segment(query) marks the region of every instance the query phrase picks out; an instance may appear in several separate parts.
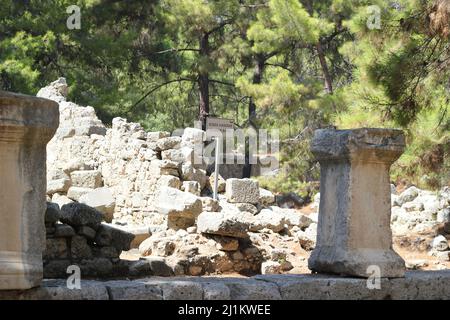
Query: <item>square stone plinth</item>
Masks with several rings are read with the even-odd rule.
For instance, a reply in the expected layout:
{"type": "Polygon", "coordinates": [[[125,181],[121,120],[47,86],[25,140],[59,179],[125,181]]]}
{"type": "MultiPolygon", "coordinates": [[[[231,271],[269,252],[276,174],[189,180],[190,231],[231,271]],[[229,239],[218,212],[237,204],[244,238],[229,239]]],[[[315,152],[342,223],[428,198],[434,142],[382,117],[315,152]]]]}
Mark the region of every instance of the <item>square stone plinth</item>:
{"type": "Polygon", "coordinates": [[[309,260],[309,268],[314,272],[331,273],[363,277],[370,277],[375,270],[382,277],[403,277],[405,270],[404,260],[392,249],[392,235],[390,227],[390,188],[389,167],[402,153],[405,146],[403,133],[399,130],[387,129],[361,128],[363,129],[347,130],[321,129],[316,131],[311,149],[321,165],[320,199],[317,244],[309,260]]]}

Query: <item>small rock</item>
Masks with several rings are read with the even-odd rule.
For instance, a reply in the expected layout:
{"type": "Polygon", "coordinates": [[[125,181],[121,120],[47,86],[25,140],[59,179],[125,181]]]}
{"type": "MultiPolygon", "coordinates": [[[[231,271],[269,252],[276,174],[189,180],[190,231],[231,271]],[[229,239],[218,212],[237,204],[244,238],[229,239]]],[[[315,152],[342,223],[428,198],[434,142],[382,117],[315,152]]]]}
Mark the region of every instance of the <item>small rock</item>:
{"type": "Polygon", "coordinates": [[[185,229],[195,224],[195,218],[202,212],[202,202],[198,197],[192,194],[184,192],[174,188],[164,187],[160,191],[157,201],[155,205],[158,212],[168,216],[168,227],[177,230],[181,228],[185,229]]]}
{"type": "Polygon", "coordinates": [[[279,262],[271,261],[266,261],[262,263],[261,268],[261,273],[264,274],[281,274],[282,272],[281,265],[279,262]]]}
{"type": "Polygon", "coordinates": [[[51,202],[55,203],[60,206],[58,207],[61,208],[66,204],[73,203],[73,201],[66,196],[55,193],[52,197],[51,202]]]}
{"type": "Polygon", "coordinates": [[[76,235],[71,238],[71,254],[73,259],[77,259],[79,260],[84,259],[88,259],[92,258],[92,251],[90,247],[87,242],[86,238],[83,237],[78,235],[76,235]]]}
{"type": "Polygon", "coordinates": [[[219,201],[209,197],[201,197],[200,199],[202,203],[202,211],[213,212],[218,212],[220,209],[219,201]]]}
{"type": "Polygon", "coordinates": [[[65,238],[54,238],[50,239],[46,239],[46,247],[43,253],[43,259],[45,260],[58,259],[64,259],[68,257],[67,252],[67,243],[65,238]]]}
{"type": "Polygon", "coordinates": [[[238,239],[230,237],[225,237],[217,236],[213,238],[217,243],[217,248],[222,251],[234,251],[238,250],[239,246],[239,242],[238,239]]]}
{"type": "Polygon", "coordinates": [[[260,196],[259,197],[259,201],[262,205],[266,206],[271,205],[275,202],[275,197],[272,192],[271,192],[268,190],[263,188],[259,188],[259,192],[260,196]]]}
{"type": "Polygon", "coordinates": [[[95,241],[98,245],[103,246],[112,246],[116,248],[119,252],[124,251],[130,250],[131,243],[135,236],[131,233],[122,230],[106,224],[101,224],[96,233],[95,241]]]}
{"type": "Polygon", "coordinates": [[[419,189],[414,186],[412,186],[405,190],[400,194],[398,199],[397,201],[400,206],[402,206],[404,203],[413,201],[419,194],[419,189]]]}
{"type": "Polygon", "coordinates": [[[177,189],[180,189],[181,187],[181,182],[179,178],[172,175],[161,175],[159,179],[158,180],[157,185],[159,188],[164,187],[169,187],[177,189]]]}
{"type": "Polygon", "coordinates": [[[192,227],[189,227],[185,230],[190,234],[195,234],[197,231],[197,227],[195,226],[190,226],[192,227]]]}
{"type": "Polygon", "coordinates": [[[444,262],[450,261],[450,251],[441,251],[436,253],[436,256],[439,261],[444,262]]]}
{"type": "Polygon", "coordinates": [[[156,144],[157,148],[162,151],[170,149],[176,149],[180,147],[181,139],[181,137],[174,136],[172,137],[167,137],[159,139],[156,144]]]}
{"type": "Polygon", "coordinates": [[[182,191],[191,193],[197,196],[200,196],[200,184],[196,181],[183,181],[181,188],[182,191]]]}
{"type": "Polygon", "coordinates": [[[281,270],[284,271],[288,271],[293,269],[294,268],[291,262],[286,260],[280,263],[281,270]]]}
{"type": "Polygon", "coordinates": [[[78,187],[71,186],[73,187],[70,187],[67,193],[67,197],[75,201],[79,201],[80,197],[92,191],[94,189],[90,188],[78,187]]]}
{"type": "Polygon", "coordinates": [[[436,237],[435,237],[432,242],[432,247],[434,250],[441,251],[445,251],[449,248],[447,239],[444,236],[440,235],[436,237]]]}
{"type": "Polygon", "coordinates": [[[171,267],[167,264],[166,260],[162,257],[157,257],[151,256],[153,257],[149,257],[141,258],[146,260],[150,267],[151,273],[154,277],[155,276],[169,277],[174,275],[174,273],[171,267]]]}
{"type": "MultiPolygon", "coordinates": [[[[226,182],[224,178],[219,174],[218,177],[218,193],[222,193],[225,192],[226,186],[226,182]]],[[[214,171],[210,176],[209,179],[209,186],[212,192],[213,190],[214,192],[215,175],[214,171]]]]}
{"type": "Polygon", "coordinates": [[[256,215],[257,214],[259,210],[258,209],[255,205],[248,203],[236,203],[235,205],[240,211],[244,212],[248,212],[254,215],[256,215]]]}

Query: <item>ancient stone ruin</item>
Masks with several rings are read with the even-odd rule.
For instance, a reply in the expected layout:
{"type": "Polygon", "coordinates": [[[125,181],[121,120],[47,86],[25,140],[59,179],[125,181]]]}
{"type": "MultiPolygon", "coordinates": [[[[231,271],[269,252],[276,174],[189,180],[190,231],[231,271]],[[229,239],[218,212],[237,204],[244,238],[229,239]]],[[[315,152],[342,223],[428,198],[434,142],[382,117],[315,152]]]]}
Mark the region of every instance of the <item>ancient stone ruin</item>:
{"type": "Polygon", "coordinates": [[[404,261],[392,248],[392,235],[390,225],[390,188],[389,167],[403,152],[405,146],[404,137],[401,131],[386,129],[357,129],[355,130],[316,130],[311,149],[321,164],[321,198],[319,216],[317,244],[309,260],[309,269],[319,272],[327,272],[364,277],[368,275],[368,269],[371,265],[379,268],[382,277],[404,277],[405,267],[404,261]]]}
{"type": "Polygon", "coordinates": [[[2,187],[0,194],[0,217],[3,221],[0,225],[0,290],[11,289],[27,289],[40,285],[42,278],[42,259],[41,254],[45,245],[45,231],[42,217],[45,211],[45,192],[46,156],[45,147],[57,128],[59,115],[58,106],[55,102],[39,98],[0,91],[0,179],[2,187]]]}
{"type": "MultiPolygon", "coordinates": [[[[7,223],[0,225],[0,289],[19,289],[0,291],[0,299],[247,299],[374,298],[426,298],[450,296],[450,273],[443,271],[435,274],[405,271],[405,261],[393,249],[392,242],[402,246],[425,243],[424,249],[439,262],[436,266],[443,269],[450,258],[447,237],[450,232],[450,190],[446,187],[437,194],[411,187],[399,194],[389,181],[389,167],[402,154],[405,143],[402,132],[389,129],[317,130],[311,149],[321,164],[321,191],[310,205],[300,210],[278,206],[275,197],[270,191],[260,188],[257,180],[219,177],[219,200],[212,199],[213,175],[206,164],[193,163],[195,143],[205,143],[205,132],[187,127],[179,137],[166,132],[147,132],[138,124],[116,117],[109,129],[98,119],[93,108],[80,106],[66,100],[68,87],[62,77],[40,91],[37,98],[1,92],[0,98],[0,177],[7,187],[1,194],[0,215],[7,223]],[[311,271],[367,278],[368,268],[375,265],[380,269],[381,290],[370,290],[365,279],[305,274],[311,271]],[[78,291],[65,288],[68,266],[77,266],[81,269],[82,285],[78,291]],[[408,234],[420,234],[433,229],[433,239],[409,242],[408,234]],[[44,148],[58,125],[59,104],[59,127],[47,146],[47,160],[44,148]],[[223,278],[195,277],[203,275],[229,275],[223,278]],[[237,274],[254,277],[235,278],[237,274]]],[[[420,262],[406,261],[407,269],[420,268],[420,262]]]]}

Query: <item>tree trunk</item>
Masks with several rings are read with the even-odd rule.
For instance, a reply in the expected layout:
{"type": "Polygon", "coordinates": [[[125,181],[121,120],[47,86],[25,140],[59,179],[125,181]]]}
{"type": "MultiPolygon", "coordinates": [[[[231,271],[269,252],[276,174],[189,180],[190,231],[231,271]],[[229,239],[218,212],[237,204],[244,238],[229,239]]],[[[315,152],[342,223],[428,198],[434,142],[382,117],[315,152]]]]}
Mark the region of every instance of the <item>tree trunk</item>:
{"type": "MultiPolygon", "coordinates": [[[[254,70],[252,84],[259,84],[261,83],[265,65],[265,60],[264,56],[259,54],[255,58],[255,66],[254,70]]],[[[248,108],[248,123],[256,129],[257,129],[255,121],[256,117],[256,105],[252,97],[250,97],[248,108]]],[[[245,163],[243,169],[243,178],[250,178],[251,174],[252,165],[249,160],[250,156],[248,142],[245,149],[245,163]]]]}
{"type": "MultiPolygon", "coordinates": [[[[198,75],[199,95],[199,119],[202,123],[203,129],[205,129],[206,123],[206,118],[209,114],[209,75],[207,70],[201,70],[198,75]]],[[[209,34],[205,33],[200,37],[200,58],[205,58],[209,56],[209,34]]]]}
{"type": "MultiPolygon", "coordinates": [[[[255,59],[255,66],[253,75],[253,79],[252,83],[255,84],[259,84],[261,83],[265,65],[265,60],[263,56],[264,55],[257,55],[255,59]]],[[[256,117],[256,106],[252,97],[250,97],[250,99],[248,109],[248,119],[250,124],[254,125],[254,121],[256,117]]]]}
{"type": "Polygon", "coordinates": [[[319,59],[323,74],[324,78],[324,83],[326,92],[329,94],[333,94],[332,80],[330,75],[325,56],[322,46],[319,39],[319,41],[316,46],[317,51],[319,59]]]}
{"type": "MultiPolygon", "coordinates": [[[[319,38],[318,44],[317,42],[316,47],[316,48],[318,55],[324,78],[324,83],[326,92],[329,94],[333,94],[333,89],[331,75],[330,75],[326,60],[325,55],[323,51],[322,45],[319,38]]],[[[313,7],[313,1],[309,0],[305,2],[305,6],[310,16],[312,17],[314,12],[313,7]]]]}

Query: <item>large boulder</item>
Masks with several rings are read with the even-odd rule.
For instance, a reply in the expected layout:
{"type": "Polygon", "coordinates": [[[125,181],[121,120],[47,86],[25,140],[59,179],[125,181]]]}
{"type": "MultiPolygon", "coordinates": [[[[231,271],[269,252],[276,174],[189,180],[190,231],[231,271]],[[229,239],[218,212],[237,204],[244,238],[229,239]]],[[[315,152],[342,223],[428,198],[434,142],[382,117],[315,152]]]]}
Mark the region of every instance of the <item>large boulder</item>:
{"type": "Polygon", "coordinates": [[[202,212],[202,202],[199,197],[187,192],[183,192],[177,189],[169,187],[162,187],[160,190],[155,206],[157,211],[168,216],[168,227],[176,230],[181,229],[185,229],[190,226],[194,225],[196,217],[202,212]]]}
{"type": "Polygon", "coordinates": [[[243,221],[242,215],[233,213],[227,213],[223,211],[221,212],[204,212],[199,215],[197,221],[197,231],[203,233],[217,235],[234,237],[239,238],[248,238],[248,230],[249,226],[247,222],[243,221]]]}
{"type": "Polygon", "coordinates": [[[61,214],[60,221],[68,224],[75,227],[87,226],[97,229],[104,218],[103,214],[94,208],[90,207],[85,204],[72,202],[74,203],[64,204],[61,209],[61,214]]]}
{"type": "Polygon", "coordinates": [[[101,224],[96,233],[95,242],[100,246],[106,247],[111,246],[117,249],[119,252],[125,250],[130,250],[132,241],[135,237],[135,235],[131,233],[112,226],[107,224],[101,224]]]}
{"type": "Polygon", "coordinates": [[[228,201],[232,203],[247,203],[258,204],[259,200],[259,185],[257,181],[250,179],[244,178],[246,179],[241,179],[231,178],[226,181],[226,190],[225,195],[228,201]]]}

